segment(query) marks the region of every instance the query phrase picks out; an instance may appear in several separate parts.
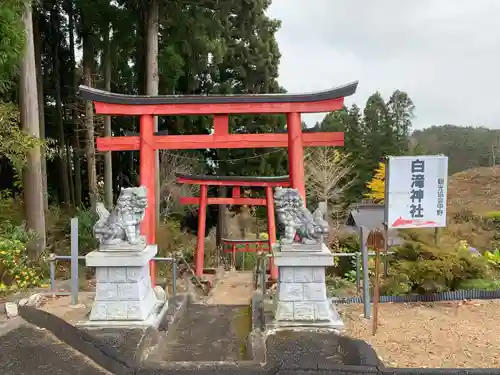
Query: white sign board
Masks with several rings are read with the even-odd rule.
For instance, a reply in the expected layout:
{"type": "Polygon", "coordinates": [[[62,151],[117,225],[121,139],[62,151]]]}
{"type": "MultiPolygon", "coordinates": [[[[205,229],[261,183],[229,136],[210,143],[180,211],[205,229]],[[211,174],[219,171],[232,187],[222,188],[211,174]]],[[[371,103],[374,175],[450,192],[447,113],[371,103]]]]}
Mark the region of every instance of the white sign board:
{"type": "Polygon", "coordinates": [[[437,155],[435,156],[416,156],[388,157],[386,168],[387,178],[385,185],[386,220],[388,227],[397,229],[410,228],[446,227],[446,215],[448,160],[446,156],[437,155]]]}

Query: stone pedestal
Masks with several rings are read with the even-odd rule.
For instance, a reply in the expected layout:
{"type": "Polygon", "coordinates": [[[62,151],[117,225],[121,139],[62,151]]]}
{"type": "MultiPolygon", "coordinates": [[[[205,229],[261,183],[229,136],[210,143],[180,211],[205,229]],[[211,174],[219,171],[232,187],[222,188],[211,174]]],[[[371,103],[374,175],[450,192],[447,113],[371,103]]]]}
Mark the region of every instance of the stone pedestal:
{"type": "Polygon", "coordinates": [[[273,253],[279,276],[275,306],[275,322],[278,327],[286,327],[315,326],[341,330],[344,326],[334,305],[327,299],[325,277],[325,267],[333,265],[333,255],[325,245],[317,246],[297,244],[285,245],[282,250],[278,245],[273,253]]]}
{"type": "Polygon", "coordinates": [[[86,266],[96,268],[96,294],[93,306],[89,318],[90,322],[120,322],[145,321],[153,316],[167,302],[157,300],[150,281],[149,262],[157,253],[157,245],[149,245],[139,252],[123,251],[93,251],[86,256],[86,266]]]}

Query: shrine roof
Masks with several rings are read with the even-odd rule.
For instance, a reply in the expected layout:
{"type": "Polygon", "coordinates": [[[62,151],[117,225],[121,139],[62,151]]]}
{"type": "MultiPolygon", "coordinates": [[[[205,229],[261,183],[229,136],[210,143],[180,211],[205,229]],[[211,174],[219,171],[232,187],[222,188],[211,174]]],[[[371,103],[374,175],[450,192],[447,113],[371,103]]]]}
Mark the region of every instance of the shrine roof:
{"type": "Polygon", "coordinates": [[[356,81],[351,83],[324,91],[300,94],[250,94],[228,95],[161,95],[157,96],[137,95],[131,95],[114,93],[86,86],[79,86],[79,94],[83,99],[97,102],[113,104],[142,105],[185,104],[236,104],[281,103],[311,103],[343,98],[352,95],[356,92],[358,82],[356,81]]]}

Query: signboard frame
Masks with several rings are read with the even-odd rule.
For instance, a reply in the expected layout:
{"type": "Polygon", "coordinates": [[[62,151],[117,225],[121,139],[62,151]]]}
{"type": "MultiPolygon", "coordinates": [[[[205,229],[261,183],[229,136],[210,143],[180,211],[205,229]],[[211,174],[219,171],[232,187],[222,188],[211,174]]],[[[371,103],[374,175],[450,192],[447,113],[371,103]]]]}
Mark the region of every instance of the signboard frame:
{"type": "MultiPolygon", "coordinates": [[[[443,155],[419,155],[415,156],[388,156],[385,160],[385,182],[384,203],[385,207],[384,214],[384,220],[388,229],[423,228],[437,228],[446,226],[446,203],[448,180],[448,157],[443,155]],[[391,195],[393,195],[395,190],[391,185],[391,175],[397,171],[391,170],[394,166],[394,162],[391,167],[391,161],[423,161],[424,163],[433,162],[440,162],[443,164],[435,168],[440,169],[442,178],[437,178],[437,189],[442,191],[442,215],[435,214],[419,219],[406,218],[401,216],[397,218],[391,211],[391,195]]],[[[439,200],[439,191],[436,191],[436,199],[439,200]]],[[[408,194],[410,194],[411,185],[408,186],[408,194]]],[[[425,186],[420,190],[425,191],[425,186]]],[[[421,173],[425,176],[425,170],[421,173]]],[[[410,202],[410,195],[408,199],[410,202]]]]}

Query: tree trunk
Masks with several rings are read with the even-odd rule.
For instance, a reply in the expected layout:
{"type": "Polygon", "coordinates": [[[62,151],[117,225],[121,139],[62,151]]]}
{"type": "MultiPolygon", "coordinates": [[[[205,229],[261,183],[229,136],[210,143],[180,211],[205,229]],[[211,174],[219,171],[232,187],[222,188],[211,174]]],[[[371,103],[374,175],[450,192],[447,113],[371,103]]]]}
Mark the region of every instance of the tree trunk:
{"type": "MultiPolygon", "coordinates": [[[[45,139],[45,114],[44,110],[45,108],[44,93],[42,73],[42,67],[41,58],[43,46],[43,42],[40,31],[40,24],[39,17],[42,16],[38,13],[34,18],[34,31],[35,57],[37,81],[38,104],[40,135],[40,139],[45,139]]],[[[43,191],[44,207],[45,211],[48,211],[48,196],[47,173],[47,165],[46,160],[45,151],[42,147],[41,152],[41,159],[42,181],[43,191]]]]}
{"type": "MultiPolygon", "coordinates": [[[[65,150],[65,154],[68,176],[69,188],[70,196],[70,200],[74,205],[75,199],[75,190],[73,176],[73,170],[72,159],[71,154],[70,141],[66,135],[65,140],[66,147],[65,150]]],[[[63,107],[63,120],[66,125],[69,121],[70,122],[67,115],[69,110],[65,107],[69,106],[67,101],[63,107]]],[[[73,101],[70,99],[66,99],[70,102],[73,101]]]]}
{"type": "Polygon", "coordinates": [[[78,78],[76,74],[76,61],[75,54],[74,31],[74,24],[73,1],[69,0],[67,3],[68,19],[70,54],[71,66],[72,88],[72,96],[71,100],[72,114],[73,133],[72,142],[73,156],[74,174],[74,204],[76,207],[80,207],[82,203],[82,180],[80,143],[79,128],[79,122],[77,108],[77,102],[76,95],[78,82],[78,78]]]}
{"type": "MultiPolygon", "coordinates": [[[[159,7],[159,0],[150,0],[149,8],[147,12],[147,25],[146,38],[147,42],[146,59],[146,95],[158,95],[159,88],[158,65],[158,57],[159,7]]],[[[157,226],[160,221],[160,188],[159,165],[159,150],[156,150],[156,159],[155,163],[156,179],[156,209],[155,207],[156,220],[157,226]]],[[[158,130],[158,117],[154,117],[155,123],[154,129],[157,133],[158,130]]]]}
{"type": "Polygon", "coordinates": [[[60,36],[59,32],[60,24],[58,21],[58,9],[56,5],[54,5],[51,11],[51,26],[53,41],[53,77],[56,111],[56,122],[58,134],[59,151],[58,149],[60,172],[62,194],[61,194],[63,203],[70,206],[71,202],[68,173],[68,166],[66,160],[66,147],[64,127],[62,108],[61,90],[60,67],[59,51],[60,45],[60,36]]]}
{"type": "MultiPolygon", "coordinates": [[[[107,151],[104,156],[104,178],[105,200],[106,207],[111,210],[113,203],[113,184],[112,161],[111,151],[107,151]]],[[[105,46],[106,50],[104,54],[104,72],[105,90],[111,91],[111,52],[110,29],[108,29],[104,36],[105,40],[105,46]]],[[[111,116],[104,116],[104,136],[108,137],[111,136],[111,116]]]]}
{"type": "MultiPolygon", "coordinates": [[[[91,101],[86,101],[85,106],[85,121],[84,121],[86,132],[86,151],[87,161],[88,183],[91,209],[94,211],[97,203],[97,192],[98,194],[97,185],[96,161],[94,139],[94,121],[93,106],[91,101]]],[[[83,72],[84,84],[89,87],[92,87],[92,78],[93,56],[94,58],[92,40],[88,34],[83,37],[83,72]]]]}
{"type": "MultiPolygon", "coordinates": [[[[35,147],[27,154],[27,163],[23,172],[24,198],[25,212],[27,229],[35,232],[38,237],[29,244],[28,251],[32,257],[37,257],[45,248],[46,242],[45,219],[41,162],[41,152],[40,147],[35,147]]],[[[40,138],[39,113],[38,106],[37,83],[34,48],[34,41],[31,3],[26,2],[25,9],[23,15],[23,21],[26,33],[26,39],[25,54],[21,61],[20,72],[20,102],[21,126],[25,132],[37,138],[40,138]]]]}

